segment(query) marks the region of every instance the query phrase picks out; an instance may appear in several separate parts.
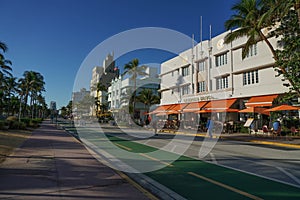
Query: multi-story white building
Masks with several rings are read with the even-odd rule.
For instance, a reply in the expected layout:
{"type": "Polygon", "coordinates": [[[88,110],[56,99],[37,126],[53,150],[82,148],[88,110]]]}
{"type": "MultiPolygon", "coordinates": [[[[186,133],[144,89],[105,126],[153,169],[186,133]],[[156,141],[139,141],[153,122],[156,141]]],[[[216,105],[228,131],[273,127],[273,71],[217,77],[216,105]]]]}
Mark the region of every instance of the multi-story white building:
{"type": "MultiPolygon", "coordinates": [[[[108,89],[108,98],[109,106],[112,111],[117,111],[121,109],[128,108],[129,101],[133,94],[134,85],[134,81],[130,78],[128,77],[124,79],[121,75],[119,77],[112,80],[111,85],[108,89]]],[[[153,92],[153,94],[158,95],[158,91],[160,86],[160,80],[158,76],[158,69],[153,67],[147,67],[145,71],[147,74],[146,76],[137,78],[136,83],[137,90],[136,92],[137,94],[144,89],[151,89],[153,92]]],[[[135,106],[136,110],[136,115],[141,116],[145,110],[144,111],[145,107],[142,103],[138,102],[137,102],[135,106]]]]}
{"type": "MultiPolygon", "coordinates": [[[[110,83],[114,78],[119,76],[119,69],[115,66],[114,55],[108,54],[104,60],[103,61],[103,65],[94,67],[92,71],[92,78],[90,82],[90,85],[91,91],[90,95],[98,99],[100,105],[107,104],[107,92],[103,91],[97,91],[97,84],[100,83],[107,88],[109,87],[110,83]]],[[[91,109],[91,115],[95,115],[96,106],[94,105],[91,109]]],[[[97,108],[100,109],[100,107],[97,108]]]]}
{"type": "MultiPolygon", "coordinates": [[[[250,50],[245,59],[242,59],[242,49],[246,43],[246,38],[240,38],[229,44],[224,44],[224,38],[230,32],[225,32],[209,40],[203,41],[194,47],[183,52],[177,56],[161,64],[161,105],[180,104],[182,105],[180,109],[185,114],[183,106],[192,107],[194,107],[193,112],[201,109],[199,102],[211,102],[208,104],[202,104],[202,114],[209,110],[224,111],[224,112],[230,108],[241,109],[247,106],[271,106],[274,98],[279,94],[289,91],[283,84],[281,77],[277,77],[274,68],[274,60],[271,52],[265,42],[260,41],[251,46],[250,50]]],[[[272,45],[276,48],[278,43],[275,38],[268,38],[272,45]]],[[[238,113],[230,115],[232,120],[238,118],[238,113]]]]}

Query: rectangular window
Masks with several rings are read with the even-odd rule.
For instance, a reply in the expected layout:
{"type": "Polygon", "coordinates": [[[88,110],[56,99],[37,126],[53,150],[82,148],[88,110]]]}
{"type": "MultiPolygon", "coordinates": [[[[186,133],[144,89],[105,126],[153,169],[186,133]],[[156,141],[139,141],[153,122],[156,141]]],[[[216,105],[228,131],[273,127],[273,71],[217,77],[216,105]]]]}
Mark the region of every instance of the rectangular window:
{"type": "Polygon", "coordinates": [[[228,88],[228,76],[224,77],[216,78],[216,90],[218,90],[228,88]]]}
{"type": "Polygon", "coordinates": [[[215,61],[216,67],[221,66],[227,64],[227,53],[226,53],[219,55],[215,56],[215,61]]]}
{"type": "Polygon", "coordinates": [[[188,76],[189,74],[189,66],[187,67],[183,67],[182,70],[182,76],[188,76]]]}
{"type": "Polygon", "coordinates": [[[202,82],[198,82],[198,91],[196,92],[205,92],[206,90],[206,86],[205,81],[200,81],[202,82]]]}
{"type": "Polygon", "coordinates": [[[254,44],[249,47],[249,51],[247,55],[245,56],[247,57],[251,57],[257,55],[257,44],[254,44]]]}
{"type": "Polygon", "coordinates": [[[243,73],[243,85],[247,85],[259,83],[258,70],[253,70],[255,71],[251,71],[243,73]]]}
{"type": "Polygon", "coordinates": [[[255,71],[256,78],[254,79],[256,79],[256,83],[260,83],[259,82],[258,70],[255,71]]]}
{"type": "Polygon", "coordinates": [[[182,95],[190,94],[189,93],[189,87],[187,84],[186,86],[182,86],[182,95]]]}
{"type": "Polygon", "coordinates": [[[248,85],[249,84],[251,84],[251,77],[250,72],[247,72],[248,85]]]}
{"type": "Polygon", "coordinates": [[[246,73],[243,73],[243,85],[247,85],[247,78],[246,73]]]}
{"type": "Polygon", "coordinates": [[[205,61],[201,62],[199,62],[198,65],[198,71],[201,72],[205,71],[205,61]]]}

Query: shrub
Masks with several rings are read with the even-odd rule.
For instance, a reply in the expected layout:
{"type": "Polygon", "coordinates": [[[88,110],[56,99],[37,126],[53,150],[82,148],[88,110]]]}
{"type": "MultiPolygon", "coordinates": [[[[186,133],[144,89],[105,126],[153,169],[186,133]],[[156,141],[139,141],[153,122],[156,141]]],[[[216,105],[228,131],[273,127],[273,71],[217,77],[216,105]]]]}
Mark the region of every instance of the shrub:
{"type": "Polygon", "coordinates": [[[24,122],[14,121],[13,121],[10,126],[10,129],[26,129],[26,124],[24,122]]]}
{"type": "Polygon", "coordinates": [[[14,126],[16,126],[15,123],[16,121],[17,123],[17,117],[13,116],[8,116],[6,119],[7,124],[8,122],[9,128],[16,129],[16,127],[14,126]]]}
{"type": "Polygon", "coordinates": [[[5,120],[0,120],[0,129],[3,130],[7,130],[9,127],[9,122],[5,120]]]}
{"type": "Polygon", "coordinates": [[[29,126],[31,119],[29,118],[21,118],[21,122],[25,123],[26,126],[29,126]]]}

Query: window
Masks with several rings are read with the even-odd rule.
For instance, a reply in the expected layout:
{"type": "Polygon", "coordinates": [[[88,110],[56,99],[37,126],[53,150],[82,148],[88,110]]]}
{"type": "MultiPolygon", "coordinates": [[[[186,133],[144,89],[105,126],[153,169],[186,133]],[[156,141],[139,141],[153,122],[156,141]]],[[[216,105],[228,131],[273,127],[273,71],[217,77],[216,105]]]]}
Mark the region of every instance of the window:
{"type": "Polygon", "coordinates": [[[255,71],[244,72],[243,75],[243,85],[247,85],[259,83],[258,70],[253,70],[255,71]]]}
{"type": "Polygon", "coordinates": [[[182,95],[190,94],[189,93],[189,85],[184,85],[186,86],[182,86],[182,95]]]}
{"type": "Polygon", "coordinates": [[[228,76],[224,77],[222,77],[216,78],[216,89],[218,90],[226,88],[228,88],[228,76]]]}
{"type": "Polygon", "coordinates": [[[187,67],[183,67],[182,70],[182,76],[188,76],[189,74],[189,66],[187,67]]]}
{"type": "Polygon", "coordinates": [[[221,66],[227,64],[227,53],[222,54],[217,56],[215,56],[215,61],[216,67],[221,66]]]}
{"type": "Polygon", "coordinates": [[[196,92],[205,92],[206,90],[206,86],[205,81],[200,81],[202,82],[198,82],[198,91],[196,92]]]}
{"type": "Polygon", "coordinates": [[[201,61],[203,62],[199,62],[198,65],[198,71],[201,72],[205,71],[205,61],[201,61]]]}
{"type": "Polygon", "coordinates": [[[254,44],[249,47],[249,51],[247,55],[245,56],[247,57],[251,57],[257,55],[257,44],[254,44]]]}

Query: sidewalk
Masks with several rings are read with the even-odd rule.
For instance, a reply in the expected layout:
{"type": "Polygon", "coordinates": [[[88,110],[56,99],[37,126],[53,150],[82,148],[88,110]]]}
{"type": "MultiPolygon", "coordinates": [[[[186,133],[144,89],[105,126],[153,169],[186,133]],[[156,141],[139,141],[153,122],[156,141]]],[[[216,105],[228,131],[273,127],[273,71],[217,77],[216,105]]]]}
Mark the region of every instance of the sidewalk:
{"type": "Polygon", "coordinates": [[[84,146],[63,130],[57,130],[55,126],[46,121],[37,129],[33,133],[29,139],[0,165],[0,199],[29,200],[43,199],[56,200],[60,199],[64,200],[111,199],[148,199],[143,193],[124,179],[116,172],[99,162],[86,150],[84,146]]]}

